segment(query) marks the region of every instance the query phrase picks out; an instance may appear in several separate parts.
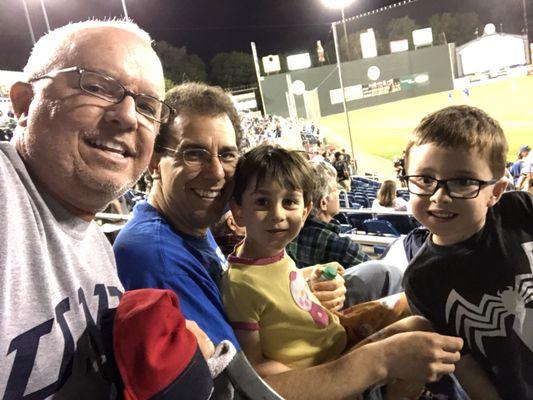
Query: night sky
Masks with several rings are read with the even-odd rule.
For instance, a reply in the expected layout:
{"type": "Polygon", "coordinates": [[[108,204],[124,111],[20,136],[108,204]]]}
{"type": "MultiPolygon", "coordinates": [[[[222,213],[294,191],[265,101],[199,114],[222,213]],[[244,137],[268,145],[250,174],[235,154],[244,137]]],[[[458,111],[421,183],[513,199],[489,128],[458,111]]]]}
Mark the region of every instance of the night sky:
{"type": "MultiPolygon", "coordinates": [[[[189,53],[197,54],[207,63],[217,52],[237,50],[250,53],[250,42],[255,40],[260,56],[281,53],[295,53],[312,49],[317,39],[325,43],[331,39],[331,22],[340,20],[340,12],[325,7],[320,0],[126,0],[128,14],[156,40],[165,40],[177,46],[186,46],[189,53]]],[[[21,69],[29,54],[32,44],[21,0],[0,0],[0,69],[21,69]]],[[[121,0],[44,0],[51,27],[58,27],[70,21],[78,21],[93,17],[110,17],[123,15],[121,0]]],[[[384,26],[390,18],[407,14],[416,20],[422,20],[434,11],[467,11],[465,4],[476,4],[481,9],[484,0],[418,0],[416,3],[374,16],[360,19],[354,29],[384,26]]],[[[357,0],[345,10],[346,18],[398,2],[389,0],[357,0]]],[[[26,0],[34,29],[37,38],[45,32],[46,28],[39,0],[26,0]]]]}

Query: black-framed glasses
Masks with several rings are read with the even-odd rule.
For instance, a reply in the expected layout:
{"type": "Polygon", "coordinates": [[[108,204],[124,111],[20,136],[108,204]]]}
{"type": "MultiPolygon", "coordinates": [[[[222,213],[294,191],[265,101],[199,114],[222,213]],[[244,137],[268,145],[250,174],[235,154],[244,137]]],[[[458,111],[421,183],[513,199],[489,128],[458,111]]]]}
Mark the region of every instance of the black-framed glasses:
{"type": "Polygon", "coordinates": [[[134,99],[136,111],[140,114],[154,121],[161,123],[167,122],[170,115],[173,110],[170,106],[155,97],[142,93],[135,93],[126,89],[121,83],[114,78],[102,73],[88,70],[76,66],[54,71],[32,79],[28,82],[54,77],[56,74],[68,72],[77,72],[79,76],[78,84],[80,89],[87,94],[102,99],[111,103],[117,104],[124,100],[125,96],[130,96],[134,99]]]}
{"type": "Polygon", "coordinates": [[[472,199],[477,197],[480,191],[484,186],[491,185],[499,181],[499,179],[494,179],[487,181],[471,178],[436,179],[432,177],[424,175],[406,175],[401,178],[407,183],[408,191],[419,196],[432,196],[441,186],[444,187],[449,197],[456,199],[472,199]]]}
{"type": "Polygon", "coordinates": [[[218,154],[214,154],[207,150],[202,148],[189,148],[182,150],[178,150],[162,146],[156,146],[160,149],[166,150],[174,153],[181,157],[185,164],[193,168],[201,168],[211,163],[212,158],[217,157],[219,160],[224,170],[231,171],[236,168],[239,158],[239,152],[236,150],[228,150],[218,154]]]}

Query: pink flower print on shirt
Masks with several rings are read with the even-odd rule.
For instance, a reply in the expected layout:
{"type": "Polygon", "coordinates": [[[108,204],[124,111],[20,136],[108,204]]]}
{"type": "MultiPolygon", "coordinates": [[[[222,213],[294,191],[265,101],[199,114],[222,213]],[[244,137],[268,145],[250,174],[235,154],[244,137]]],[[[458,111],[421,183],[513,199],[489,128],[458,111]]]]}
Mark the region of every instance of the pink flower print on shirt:
{"type": "Polygon", "coordinates": [[[309,313],[318,328],[326,328],[329,323],[329,316],[323,307],[312,300],[310,290],[303,276],[295,271],[291,271],[289,275],[290,287],[291,294],[295,302],[299,308],[309,313]]]}

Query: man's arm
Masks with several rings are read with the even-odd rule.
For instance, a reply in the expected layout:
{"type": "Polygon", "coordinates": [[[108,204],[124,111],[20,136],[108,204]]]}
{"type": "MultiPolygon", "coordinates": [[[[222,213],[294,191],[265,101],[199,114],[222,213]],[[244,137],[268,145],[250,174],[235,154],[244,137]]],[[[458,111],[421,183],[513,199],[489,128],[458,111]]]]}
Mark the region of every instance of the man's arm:
{"type": "Polygon", "coordinates": [[[459,351],[463,344],[462,339],[428,332],[409,332],[397,334],[393,336],[355,349],[337,360],[311,368],[295,370],[267,377],[265,380],[282,396],[287,399],[346,399],[362,393],[367,389],[382,382],[395,378],[418,382],[437,381],[441,376],[454,372],[454,363],[458,361],[460,357],[459,351]]]}
{"type": "Polygon", "coordinates": [[[465,354],[457,364],[455,374],[464,389],[472,400],[501,400],[501,399],[494,386],[483,369],[479,365],[472,356],[465,354]]]}

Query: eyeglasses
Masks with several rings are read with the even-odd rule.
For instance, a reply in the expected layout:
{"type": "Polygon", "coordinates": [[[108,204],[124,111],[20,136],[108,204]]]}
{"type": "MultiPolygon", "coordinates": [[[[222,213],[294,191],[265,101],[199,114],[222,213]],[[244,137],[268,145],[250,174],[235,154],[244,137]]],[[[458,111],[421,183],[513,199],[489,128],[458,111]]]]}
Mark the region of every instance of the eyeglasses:
{"type": "Polygon", "coordinates": [[[63,69],[57,70],[41,76],[32,79],[28,82],[31,82],[47,78],[51,78],[60,73],[71,72],[77,72],[79,75],[78,85],[81,90],[89,95],[102,99],[111,103],[117,104],[124,100],[125,96],[131,96],[135,102],[136,111],[140,114],[154,121],[161,123],[167,122],[170,115],[173,110],[170,106],[155,97],[141,93],[135,93],[126,89],[120,82],[113,78],[102,73],[86,70],[79,67],[70,67],[63,69]]]}
{"type": "Polygon", "coordinates": [[[235,169],[239,159],[239,155],[238,151],[225,151],[219,154],[213,154],[207,150],[202,148],[190,148],[182,150],[178,150],[162,146],[156,146],[160,149],[163,149],[174,153],[180,155],[186,165],[195,168],[201,168],[210,163],[213,157],[217,157],[220,161],[224,170],[231,171],[235,169]]]}
{"type": "Polygon", "coordinates": [[[499,181],[499,179],[494,179],[487,181],[470,178],[459,178],[439,180],[429,176],[421,175],[408,175],[401,177],[407,184],[409,192],[421,196],[432,196],[442,186],[444,187],[449,197],[455,199],[472,199],[477,197],[480,191],[484,186],[491,185],[499,181]]]}

